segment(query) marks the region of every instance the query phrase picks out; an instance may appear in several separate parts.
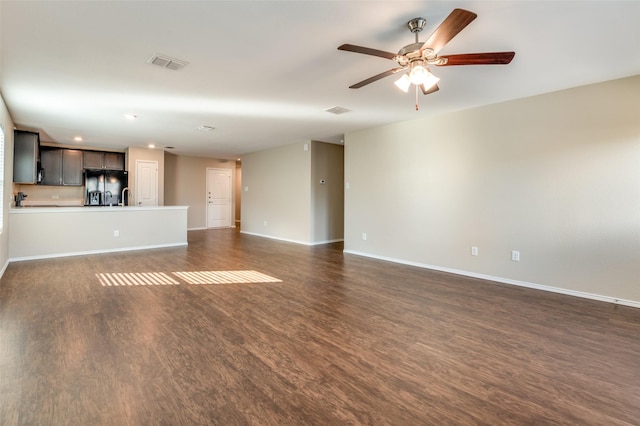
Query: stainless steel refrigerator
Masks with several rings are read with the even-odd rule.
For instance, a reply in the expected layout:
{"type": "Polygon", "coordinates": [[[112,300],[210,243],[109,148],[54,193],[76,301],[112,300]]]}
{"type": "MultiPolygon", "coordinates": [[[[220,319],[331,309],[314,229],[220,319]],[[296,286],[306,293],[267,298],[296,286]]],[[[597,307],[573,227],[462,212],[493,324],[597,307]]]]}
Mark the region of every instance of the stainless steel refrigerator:
{"type": "Polygon", "coordinates": [[[84,174],[85,188],[85,206],[109,206],[128,205],[126,193],[123,201],[123,189],[127,187],[128,183],[128,176],[126,171],[90,170],[85,170],[84,174]]]}

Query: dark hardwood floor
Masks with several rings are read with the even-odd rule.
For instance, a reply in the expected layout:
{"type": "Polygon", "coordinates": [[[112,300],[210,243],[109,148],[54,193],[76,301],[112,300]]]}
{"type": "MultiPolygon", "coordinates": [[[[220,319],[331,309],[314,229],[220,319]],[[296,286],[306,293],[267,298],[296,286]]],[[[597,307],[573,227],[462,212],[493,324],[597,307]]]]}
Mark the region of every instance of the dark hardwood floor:
{"type": "Polygon", "coordinates": [[[190,231],[188,247],[10,263],[0,284],[0,425],[326,425],[361,424],[384,425],[505,424],[640,425],[640,310],[632,308],[532,290],[342,254],[342,244],[308,247],[243,235],[234,230],[190,231]],[[265,283],[188,284],[175,276],[173,272],[254,270],[282,281],[265,283]],[[95,274],[157,272],[172,277],[180,284],[103,286],[95,274]]]}

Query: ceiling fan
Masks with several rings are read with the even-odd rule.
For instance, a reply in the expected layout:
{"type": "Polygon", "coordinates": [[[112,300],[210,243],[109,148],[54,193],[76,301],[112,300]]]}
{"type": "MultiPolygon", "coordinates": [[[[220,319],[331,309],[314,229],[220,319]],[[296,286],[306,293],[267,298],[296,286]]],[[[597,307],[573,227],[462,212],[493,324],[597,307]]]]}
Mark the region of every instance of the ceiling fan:
{"type": "Polygon", "coordinates": [[[418,87],[425,95],[439,91],[438,83],[439,78],[431,73],[428,66],[486,65],[509,64],[516,52],[498,52],[443,55],[438,54],[442,48],[477,17],[476,13],[462,9],[454,9],[425,42],[418,42],[418,35],[424,28],[427,21],[423,18],[414,18],[407,23],[409,30],[415,34],[415,42],[405,46],[395,53],[349,44],[343,44],[337,48],[341,50],[370,55],[390,59],[396,62],[399,66],[366,79],[351,86],[348,88],[356,89],[402,71],[402,77],[394,83],[406,93],[412,83],[416,86],[416,111],[418,107],[418,87]]]}

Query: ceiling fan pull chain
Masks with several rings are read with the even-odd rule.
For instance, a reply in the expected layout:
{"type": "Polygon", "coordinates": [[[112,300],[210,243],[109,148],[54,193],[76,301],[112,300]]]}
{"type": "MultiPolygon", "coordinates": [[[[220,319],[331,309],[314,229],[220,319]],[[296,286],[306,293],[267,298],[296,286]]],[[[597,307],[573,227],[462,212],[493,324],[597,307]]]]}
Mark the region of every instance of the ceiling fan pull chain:
{"type": "Polygon", "coordinates": [[[419,109],[419,100],[418,87],[416,84],[415,89],[415,93],[416,101],[415,106],[417,112],[419,109]]]}

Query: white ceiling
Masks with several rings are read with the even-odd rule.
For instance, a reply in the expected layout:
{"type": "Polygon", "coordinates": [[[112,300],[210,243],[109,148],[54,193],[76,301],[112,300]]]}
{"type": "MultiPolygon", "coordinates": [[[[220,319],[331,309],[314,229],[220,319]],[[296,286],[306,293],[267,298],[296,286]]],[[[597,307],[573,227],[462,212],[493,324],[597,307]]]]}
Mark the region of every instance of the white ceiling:
{"type": "Polygon", "coordinates": [[[233,159],[249,152],[306,140],[340,142],[345,132],[469,108],[587,84],[640,74],[640,1],[370,1],[364,0],[270,1],[0,1],[1,34],[0,77],[2,94],[17,128],[40,130],[42,139],[72,146],[74,135],[85,139],[80,145],[106,148],[145,147],[151,142],[161,149],[173,145],[173,153],[233,159]],[[399,92],[392,76],[356,90],[347,86],[396,66],[390,60],[337,50],[338,45],[349,43],[394,52],[415,40],[405,23],[418,15],[427,19],[422,41],[457,7],[476,12],[479,16],[439,53],[444,54],[515,50],[516,56],[510,65],[431,68],[441,78],[439,92],[420,98],[420,111],[414,111],[415,94],[399,92]],[[187,61],[189,65],[181,71],[171,71],[146,63],[155,52],[187,61]],[[352,111],[342,115],[332,115],[324,111],[337,105],[352,111]],[[211,133],[196,129],[202,124],[215,127],[211,133]],[[126,113],[137,114],[137,121],[124,120],[126,113]]]}

